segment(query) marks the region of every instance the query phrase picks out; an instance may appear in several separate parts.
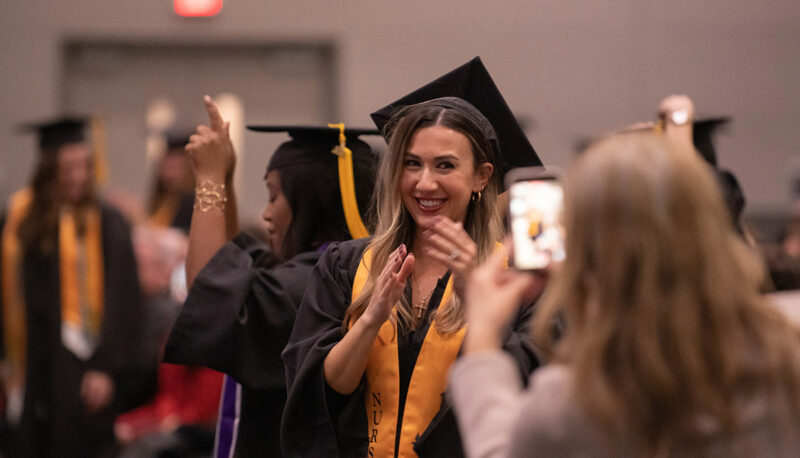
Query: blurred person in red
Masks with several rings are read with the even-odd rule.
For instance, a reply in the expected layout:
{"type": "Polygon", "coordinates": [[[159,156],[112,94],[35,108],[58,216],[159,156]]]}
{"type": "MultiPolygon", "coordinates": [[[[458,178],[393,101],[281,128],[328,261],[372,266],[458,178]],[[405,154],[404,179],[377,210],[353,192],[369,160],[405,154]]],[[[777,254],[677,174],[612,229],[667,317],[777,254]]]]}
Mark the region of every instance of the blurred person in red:
{"type": "Polygon", "coordinates": [[[134,229],[134,246],[139,268],[140,283],[146,305],[145,338],[141,356],[151,364],[158,367],[158,380],[153,399],[147,404],[120,416],[115,423],[115,434],[124,448],[122,457],[148,457],[168,453],[172,456],[208,456],[212,451],[214,427],[222,381],[222,374],[207,368],[160,363],[167,336],[185,298],[184,288],[180,284],[183,277],[182,267],[186,257],[188,240],[183,232],[174,228],[161,228],[144,225],[134,229]]]}

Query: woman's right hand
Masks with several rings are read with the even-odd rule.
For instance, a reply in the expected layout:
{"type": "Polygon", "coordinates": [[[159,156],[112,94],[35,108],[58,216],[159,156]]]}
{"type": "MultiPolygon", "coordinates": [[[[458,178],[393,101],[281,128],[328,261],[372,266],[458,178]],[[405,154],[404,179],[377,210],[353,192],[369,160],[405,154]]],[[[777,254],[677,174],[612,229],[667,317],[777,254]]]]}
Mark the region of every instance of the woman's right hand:
{"type": "Polygon", "coordinates": [[[334,345],[324,360],[324,377],[329,386],[339,394],[351,394],[357,389],[364,373],[372,346],[383,324],[390,316],[393,308],[403,292],[406,280],[414,267],[414,255],[408,253],[405,245],[401,244],[389,257],[386,264],[377,279],[372,297],[364,312],[339,342],[334,345]]]}
{"type": "Polygon", "coordinates": [[[393,251],[377,280],[374,292],[368,305],[360,319],[366,320],[366,324],[379,327],[390,317],[392,309],[403,293],[407,279],[413,269],[415,260],[413,254],[407,252],[406,244],[401,244],[397,249],[393,251]]]}
{"type": "Polygon", "coordinates": [[[196,182],[209,181],[216,184],[223,184],[233,172],[235,166],[236,156],[229,135],[229,122],[224,121],[217,106],[207,94],[204,100],[209,119],[209,126],[201,125],[197,127],[196,133],[191,136],[186,147],[192,161],[194,177],[196,182]]]}

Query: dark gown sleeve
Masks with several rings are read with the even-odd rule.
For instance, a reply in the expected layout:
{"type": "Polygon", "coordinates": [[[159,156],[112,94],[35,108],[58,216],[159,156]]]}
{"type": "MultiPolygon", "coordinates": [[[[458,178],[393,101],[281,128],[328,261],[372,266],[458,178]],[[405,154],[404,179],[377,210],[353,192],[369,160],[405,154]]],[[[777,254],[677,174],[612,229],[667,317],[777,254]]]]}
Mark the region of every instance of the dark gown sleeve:
{"type": "Polygon", "coordinates": [[[530,374],[540,365],[538,356],[540,353],[535,347],[532,342],[530,329],[531,319],[534,311],[535,301],[520,308],[514,319],[506,330],[506,338],[503,345],[503,349],[513,357],[520,372],[520,377],[523,383],[527,384],[530,374]]]}
{"type": "Polygon", "coordinates": [[[143,322],[144,312],[139,283],[137,266],[133,251],[130,226],[118,211],[108,206],[102,206],[102,221],[105,287],[105,295],[103,341],[95,354],[88,363],[88,367],[110,373],[114,378],[117,390],[118,410],[126,410],[146,402],[155,385],[157,375],[155,366],[141,358],[139,350],[143,342],[143,322]]]}
{"type": "Polygon", "coordinates": [[[240,234],[235,240],[224,245],[203,268],[196,278],[183,307],[171,331],[164,355],[165,362],[206,366],[230,375],[240,383],[251,389],[272,389],[285,387],[285,378],[280,353],[288,340],[302,292],[318,255],[314,253],[305,253],[279,265],[269,260],[265,247],[246,234],[240,234]]]}
{"type": "Polygon", "coordinates": [[[344,312],[350,303],[353,278],[367,241],[362,240],[331,244],[320,260],[312,274],[298,312],[297,319],[288,344],[283,353],[287,379],[288,397],[284,412],[281,432],[283,455],[289,457],[312,456],[366,456],[367,428],[360,388],[351,396],[338,396],[329,389],[324,378],[323,363],[330,349],[343,338],[342,323],[344,312]]]}

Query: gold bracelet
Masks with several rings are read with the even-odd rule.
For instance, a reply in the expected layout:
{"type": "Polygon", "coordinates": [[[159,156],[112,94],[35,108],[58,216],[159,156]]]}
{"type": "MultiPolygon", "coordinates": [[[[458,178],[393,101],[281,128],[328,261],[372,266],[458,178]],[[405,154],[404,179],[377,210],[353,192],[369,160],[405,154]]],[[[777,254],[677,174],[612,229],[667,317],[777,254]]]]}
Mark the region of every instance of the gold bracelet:
{"type": "Polygon", "coordinates": [[[224,184],[216,184],[207,180],[200,183],[195,189],[195,200],[193,208],[205,212],[212,210],[224,211],[227,203],[227,198],[224,184]]]}

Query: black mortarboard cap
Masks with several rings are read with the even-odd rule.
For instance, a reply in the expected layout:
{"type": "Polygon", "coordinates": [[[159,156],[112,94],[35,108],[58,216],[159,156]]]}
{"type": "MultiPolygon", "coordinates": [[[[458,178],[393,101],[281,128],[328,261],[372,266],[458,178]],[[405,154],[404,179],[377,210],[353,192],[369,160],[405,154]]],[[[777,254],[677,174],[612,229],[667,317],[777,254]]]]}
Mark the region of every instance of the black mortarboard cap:
{"type": "Polygon", "coordinates": [[[698,152],[715,170],[715,174],[721,190],[733,224],[735,228],[740,234],[742,233],[741,218],[746,201],[745,197],[736,177],[731,171],[718,169],[716,150],[713,136],[719,129],[724,127],[731,121],[731,117],[715,117],[695,120],[693,124],[693,143],[698,152]]]}
{"type": "Polygon", "coordinates": [[[729,210],[729,214],[736,230],[742,235],[743,229],[741,225],[741,218],[746,202],[743,192],[735,175],[731,172],[727,170],[722,170],[716,169],[715,174],[721,189],[726,206],[729,210]]]}
{"type": "Polygon", "coordinates": [[[693,142],[697,150],[706,161],[713,166],[717,166],[716,152],[713,141],[713,135],[718,129],[730,122],[730,117],[718,117],[716,118],[710,118],[694,121],[693,126],[693,142]]]}
{"type": "Polygon", "coordinates": [[[85,130],[87,121],[85,118],[71,117],[64,117],[41,122],[27,124],[22,127],[24,131],[32,131],[37,133],[39,150],[42,152],[54,151],[64,145],[74,143],[81,143],[85,141],[85,130]]]}
{"type": "MultiPolygon", "coordinates": [[[[298,165],[325,162],[336,162],[337,156],[332,153],[333,148],[339,145],[339,136],[340,132],[338,128],[311,126],[252,125],[248,125],[247,129],[259,132],[287,132],[292,139],[281,144],[273,154],[268,166],[268,171],[291,165],[298,165]]],[[[352,152],[352,160],[357,162],[364,161],[374,162],[375,159],[368,144],[358,138],[359,135],[379,135],[378,131],[374,129],[345,128],[346,145],[352,152]]]]}
{"type": "Polygon", "coordinates": [[[189,138],[194,132],[193,130],[185,129],[177,129],[166,132],[166,152],[182,149],[189,143],[189,138]]]}
{"type": "Polygon", "coordinates": [[[389,133],[386,128],[393,115],[406,106],[446,97],[454,97],[466,101],[479,111],[489,122],[495,131],[498,151],[494,152],[499,157],[491,158],[502,178],[507,171],[517,167],[542,165],[541,161],[479,57],[474,59],[371,114],[371,118],[386,137],[389,133]]]}

